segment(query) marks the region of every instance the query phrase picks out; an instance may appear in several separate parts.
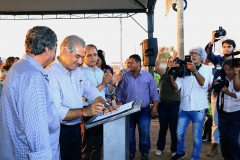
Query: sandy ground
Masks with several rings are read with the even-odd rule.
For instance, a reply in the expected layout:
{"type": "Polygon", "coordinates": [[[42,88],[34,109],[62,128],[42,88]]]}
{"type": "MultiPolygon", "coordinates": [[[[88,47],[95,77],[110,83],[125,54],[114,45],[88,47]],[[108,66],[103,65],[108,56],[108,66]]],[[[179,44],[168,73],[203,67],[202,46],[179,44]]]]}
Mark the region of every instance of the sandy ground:
{"type": "MultiPolygon", "coordinates": [[[[171,140],[170,138],[170,134],[168,131],[165,150],[163,151],[162,155],[158,156],[155,155],[155,152],[157,148],[156,145],[158,136],[159,128],[159,123],[158,118],[155,119],[153,119],[151,123],[151,132],[150,136],[151,140],[151,149],[149,155],[149,160],[170,160],[171,158],[170,144],[171,140]]],[[[206,154],[209,150],[211,146],[211,143],[207,141],[206,141],[202,143],[202,150],[200,158],[202,160],[221,160],[223,159],[221,155],[220,146],[218,146],[218,149],[219,153],[214,157],[207,157],[206,154]]],[[[185,143],[187,156],[184,160],[191,160],[191,156],[193,143],[192,128],[191,122],[187,130],[185,143]]],[[[135,156],[134,160],[139,160],[142,158],[137,146],[137,150],[136,157],[135,156]]],[[[138,136],[137,134],[137,139],[135,140],[138,140],[138,136]]]]}

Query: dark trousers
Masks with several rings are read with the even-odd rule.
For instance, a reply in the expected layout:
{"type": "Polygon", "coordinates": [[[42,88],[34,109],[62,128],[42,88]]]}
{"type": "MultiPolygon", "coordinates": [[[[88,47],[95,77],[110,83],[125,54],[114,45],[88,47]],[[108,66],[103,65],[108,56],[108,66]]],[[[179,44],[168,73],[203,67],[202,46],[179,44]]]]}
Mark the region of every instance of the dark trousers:
{"type": "Polygon", "coordinates": [[[211,140],[212,131],[211,127],[212,129],[212,118],[208,118],[205,123],[204,126],[204,131],[203,138],[209,137],[208,138],[208,140],[211,140]],[[208,137],[207,135],[208,133],[208,137]]]}
{"type": "Polygon", "coordinates": [[[60,146],[61,160],[80,160],[82,159],[81,148],[81,141],[82,141],[80,124],[77,124],[72,126],[62,125],[61,123],[60,134],[60,146]]]}
{"type": "MultiPolygon", "coordinates": [[[[85,160],[101,160],[101,151],[103,144],[103,125],[98,125],[98,126],[84,130],[82,133],[83,140],[82,145],[82,159],[85,160]]],[[[86,122],[93,117],[88,117],[83,121],[86,122]]],[[[81,128],[85,127],[84,126],[84,123],[81,123],[82,127],[81,128]]]]}
{"type": "Polygon", "coordinates": [[[240,136],[240,111],[235,111],[237,112],[227,113],[228,112],[219,113],[219,125],[220,139],[222,156],[223,156],[225,160],[240,160],[240,136]]]}
{"type": "Polygon", "coordinates": [[[166,136],[168,128],[170,129],[171,139],[171,146],[170,148],[171,152],[176,152],[177,150],[177,128],[178,118],[179,108],[180,102],[178,101],[174,102],[159,102],[158,107],[158,115],[159,119],[160,127],[157,144],[157,149],[163,151],[165,147],[166,143],[166,136]]]}

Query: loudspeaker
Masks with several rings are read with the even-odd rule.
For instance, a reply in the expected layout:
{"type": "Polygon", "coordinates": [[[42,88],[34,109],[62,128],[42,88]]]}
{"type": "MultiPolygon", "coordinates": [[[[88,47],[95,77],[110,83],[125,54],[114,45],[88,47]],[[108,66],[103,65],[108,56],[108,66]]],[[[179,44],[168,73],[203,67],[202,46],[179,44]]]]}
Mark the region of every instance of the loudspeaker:
{"type": "Polygon", "coordinates": [[[157,38],[149,38],[151,39],[147,39],[143,40],[142,45],[142,51],[143,65],[146,66],[155,66],[155,62],[158,52],[158,47],[157,38]]]}

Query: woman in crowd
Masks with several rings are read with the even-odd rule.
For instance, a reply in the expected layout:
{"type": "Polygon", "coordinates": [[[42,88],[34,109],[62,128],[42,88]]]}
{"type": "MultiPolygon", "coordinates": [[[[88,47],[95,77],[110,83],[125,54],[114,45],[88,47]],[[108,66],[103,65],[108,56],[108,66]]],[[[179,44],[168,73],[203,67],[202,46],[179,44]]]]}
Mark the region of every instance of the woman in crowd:
{"type": "MultiPolygon", "coordinates": [[[[171,148],[170,148],[173,157],[176,153],[177,149],[177,137],[176,132],[177,128],[178,116],[180,101],[180,90],[176,92],[171,88],[170,83],[170,79],[168,73],[168,72],[170,68],[175,66],[175,61],[173,60],[177,57],[177,52],[175,51],[173,56],[170,57],[167,62],[167,69],[160,65],[162,55],[165,54],[164,50],[164,47],[161,47],[157,56],[155,64],[157,73],[161,76],[160,85],[161,85],[160,90],[160,101],[158,105],[158,114],[160,125],[159,136],[158,134],[157,148],[156,155],[161,155],[165,147],[166,143],[166,136],[168,128],[170,129],[171,139],[171,148]]],[[[174,76],[174,80],[178,77],[174,76]]]]}
{"type": "MultiPolygon", "coordinates": [[[[97,64],[95,64],[99,67],[97,68],[103,69],[101,70],[105,73],[111,73],[113,76],[113,70],[110,66],[106,64],[105,58],[103,54],[103,51],[102,50],[98,50],[98,57],[97,64]]],[[[111,105],[112,105],[112,100],[113,100],[115,95],[114,94],[112,95],[105,95],[106,101],[108,103],[111,105]]]]}
{"type": "Polygon", "coordinates": [[[5,78],[7,73],[12,66],[12,65],[18,61],[15,57],[8,57],[5,61],[2,67],[1,68],[1,79],[3,82],[5,78]]]}
{"type": "Polygon", "coordinates": [[[8,57],[5,61],[5,62],[1,68],[0,77],[0,93],[1,93],[3,85],[3,83],[7,74],[7,73],[11,67],[12,65],[18,61],[15,57],[8,57]]]}

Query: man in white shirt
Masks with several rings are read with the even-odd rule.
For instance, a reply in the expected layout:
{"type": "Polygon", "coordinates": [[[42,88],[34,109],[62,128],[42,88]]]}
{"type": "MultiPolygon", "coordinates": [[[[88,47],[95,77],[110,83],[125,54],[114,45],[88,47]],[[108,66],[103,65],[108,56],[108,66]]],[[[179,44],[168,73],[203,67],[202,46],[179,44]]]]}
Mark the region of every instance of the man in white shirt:
{"type": "Polygon", "coordinates": [[[221,84],[226,84],[222,82],[214,82],[214,86],[218,86],[214,88],[213,94],[216,99],[217,97],[217,106],[219,113],[219,120],[218,118],[219,124],[219,130],[221,137],[220,141],[221,145],[221,149],[222,155],[225,159],[239,159],[240,157],[240,142],[239,138],[240,132],[240,92],[235,90],[234,87],[233,81],[234,77],[238,76],[239,74],[240,73],[235,73],[233,68],[231,66],[231,60],[225,60],[223,64],[224,74],[225,72],[225,79],[223,76],[222,79],[223,80],[230,82],[228,86],[224,85],[223,88],[221,84]],[[217,89],[221,89],[218,92],[217,89]]]}
{"type": "Polygon", "coordinates": [[[52,96],[56,106],[60,122],[61,122],[60,129],[60,135],[59,140],[60,146],[61,160],[77,159],[82,160],[81,145],[82,141],[80,123],[85,116],[92,116],[102,111],[104,106],[107,107],[104,100],[101,96],[100,92],[92,85],[90,83],[78,66],[83,63],[83,61],[85,54],[85,41],[81,38],[75,35],[70,35],[65,38],[62,42],[60,46],[60,55],[50,66],[48,71],[49,85],[52,96]],[[90,104],[86,107],[83,108],[84,104],[82,100],[83,95],[90,101],[94,101],[95,103],[90,104]]]}
{"type": "Polygon", "coordinates": [[[192,121],[193,127],[193,133],[194,141],[192,155],[193,160],[200,160],[200,155],[202,144],[202,126],[204,121],[205,115],[205,109],[208,108],[208,104],[206,96],[209,82],[210,84],[212,80],[212,69],[207,66],[202,64],[206,58],[206,53],[203,48],[199,47],[195,47],[189,51],[191,58],[192,63],[187,61],[187,69],[191,71],[192,73],[190,76],[178,77],[175,82],[172,75],[170,75],[170,83],[174,91],[178,91],[181,87],[181,97],[180,95],[181,100],[179,113],[178,117],[177,136],[178,141],[177,148],[177,152],[172,158],[172,160],[177,160],[177,159],[186,157],[185,148],[184,143],[186,130],[191,120],[192,121]]]}

